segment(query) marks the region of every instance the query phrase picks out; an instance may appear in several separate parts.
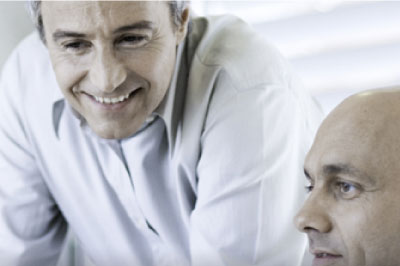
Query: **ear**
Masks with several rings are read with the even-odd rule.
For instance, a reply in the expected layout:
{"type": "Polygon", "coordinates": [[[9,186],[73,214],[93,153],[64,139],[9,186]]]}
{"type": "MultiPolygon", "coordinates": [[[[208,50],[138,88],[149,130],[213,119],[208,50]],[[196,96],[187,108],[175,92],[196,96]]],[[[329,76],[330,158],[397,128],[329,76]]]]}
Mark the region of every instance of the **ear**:
{"type": "Polygon", "coordinates": [[[183,10],[182,15],[182,21],[181,25],[177,28],[176,33],[176,45],[178,45],[185,39],[187,32],[189,22],[190,18],[190,14],[189,7],[187,7],[183,10]]]}

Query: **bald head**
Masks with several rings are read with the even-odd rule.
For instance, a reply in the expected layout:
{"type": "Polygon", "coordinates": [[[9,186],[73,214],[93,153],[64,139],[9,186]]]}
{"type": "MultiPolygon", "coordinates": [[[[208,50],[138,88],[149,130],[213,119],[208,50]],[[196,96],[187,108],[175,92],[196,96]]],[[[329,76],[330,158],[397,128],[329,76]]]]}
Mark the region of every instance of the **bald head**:
{"type": "Polygon", "coordinates": [[[372,133],[394,131],[399,130],[400,122],[399,116],[400,114],[400,90],[374,90],[357,94],[350,97],[345,100],[333,110],[329,116],[325,120],[319,130],[318,136],[319,138],[329,136],[329,130],[338,130],[344,133],[339,135],[352,134],[360,134],[360,136],[365,136],[367,132],[372,133]]]}
{"type": "Polygon", "coordinates": [[[296,227],[308,235],[310,242],[310,250],[315,256],[316,264],[359,266],[365,265],[374,266],[379,265],[383,266],[400,265],[400,232],[400,97],[400,90],[380,90],[366,92],[351,96],[334,109],[321,125],[313,145],[306,158],[305,165],[305,172],[310,184],[310,195],[295,219],[296,227]]]}
{"type": "MultiPolygon", "coordinates": [[[[391,162],[395,164],[393,170],[400,170],[397,163],[400,159],[400,141],[398,140],[400,135],[400,90],[374,90],[357,94],[350,97],[345,100],[331,112],[322,124],[318,132],[312,148],[307,157],[306,163],[314,164],[321,159],[323,159],[322,155],[330,157],[336,155],[335,160],[349,162],[364,161],[380,163],[381,167],[391,162]]],[[[370,174],[382,175],[369,168],[370,174]]]]}

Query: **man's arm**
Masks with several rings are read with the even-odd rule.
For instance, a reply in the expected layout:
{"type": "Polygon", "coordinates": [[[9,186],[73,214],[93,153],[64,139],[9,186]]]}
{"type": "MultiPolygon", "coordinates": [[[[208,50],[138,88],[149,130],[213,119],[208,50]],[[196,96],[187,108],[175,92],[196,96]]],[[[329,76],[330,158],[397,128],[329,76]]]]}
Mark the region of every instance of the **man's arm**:
{"type": "Polygon", "coordinates": [[[4,68],[0,82],[0,240],[0,264],[9,266],[18,265],[36,265],[40,266],[55,265],[63,242],[67,227],[65,222],[42,178],[32,151],[32,145],[24,116],[24,93],[22,88],[26,85],[21,74],[21,59],[15,51],[4,68]]]}
{"type": "Polygon", "coordinates": [[[305,238],[295,231],[292,221],[294,214],[304,199],[305,195],[301,176],[304,156],[313,135],[313,128],[309,128],[306,106],[319,115],[319,110],[310,102],[304,102],[292,88],[284,84],[261,84],[254,88],[245,90],[225,88],[234,85],[227,74],[222,73],[211,103],[202,139],[201,159],[198,165],[198,196],[195,208],[191,217],[191,248],[193,265],[246,265],[291,266],[300,265],[305,247],[305,238]]]}

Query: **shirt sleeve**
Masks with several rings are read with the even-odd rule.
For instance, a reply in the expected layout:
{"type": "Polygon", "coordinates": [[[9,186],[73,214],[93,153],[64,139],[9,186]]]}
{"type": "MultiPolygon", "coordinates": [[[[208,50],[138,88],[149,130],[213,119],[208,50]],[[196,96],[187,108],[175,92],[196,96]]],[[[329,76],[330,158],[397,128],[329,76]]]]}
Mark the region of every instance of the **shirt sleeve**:
{"type": "Polygon", "coordinates": [[[21,74],[21,59],[15,51],[5,66],[0,81],[0,260],[2,265],[12,266],[23,265],[43,266],[56,264],[66,232],[67,226],[42,177],[33,152],[32,145],[24,116],[24,88],[28,82],[21,74]]]}
{"type": "Polygon", "coordinates": [[[197,168],[198,184],[198,195],[196,205],[191,217],[191,252],[193,265],[227,265],[232,266],[241,265],[296,266],[301,264],[306,242],[305,237],[295,229],[292,219],[305,198],[303,167],[304,157],[314,136],[316,123],[321,117],[319,109],[309,97],[294,89],[291,80],[284,84],[260,84],[249,89],[236,88],[227,73],[222,73],[219,77],[209,109],[201,141],[201,157],[197,168]]]}

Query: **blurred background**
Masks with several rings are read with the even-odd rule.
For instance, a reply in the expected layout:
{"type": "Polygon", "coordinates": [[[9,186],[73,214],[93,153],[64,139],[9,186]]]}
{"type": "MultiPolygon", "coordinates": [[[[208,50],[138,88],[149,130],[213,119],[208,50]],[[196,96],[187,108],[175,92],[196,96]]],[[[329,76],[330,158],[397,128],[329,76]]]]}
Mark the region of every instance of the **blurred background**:
{"type": "Polygon", "coordinates": [[[276,45],[284,56],[290,60],[295,71],[302,79],[306,88],[320,103],[326,114],[347,96],[362,90],[395,86],[400,85],[400,1],[348,1],[332,0],[316,1],[287,1],[193,1],[193,9],[201,15],[231,13],[238,15],[249,23],[268,40],[276,45]]]}
{"type": "MultiPolygon", "coordinates": [[[[283,55],[289,59],[295,71],[303,81],[306,88],[320,103],[326,114],[343,99],[349,95],[362,90],[377,88],[382,88],[400,85],[400,1],[379,1],[305,0],[289,1],[256,0],[238,1],[205,1],[193,0],[191,3],[193,12],[198,15],[216,15],[228,13],[235,14],[250,24],[268,40],[276,45],[283,55]]],[[[0,69],[10,52],[21,39],[34,29],[25,7],[26,1],[0,1],[0,69]]]]}

